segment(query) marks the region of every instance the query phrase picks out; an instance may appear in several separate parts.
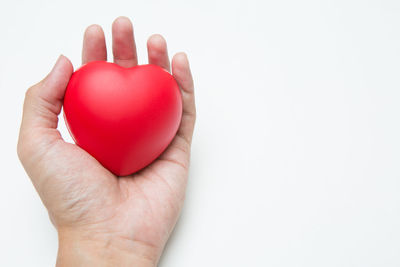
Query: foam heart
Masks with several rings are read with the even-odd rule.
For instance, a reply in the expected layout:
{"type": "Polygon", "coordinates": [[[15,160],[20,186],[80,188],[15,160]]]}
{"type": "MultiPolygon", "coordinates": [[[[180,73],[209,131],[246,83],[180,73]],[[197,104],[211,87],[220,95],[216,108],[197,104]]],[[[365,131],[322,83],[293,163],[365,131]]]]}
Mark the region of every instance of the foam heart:
{"type": "Polygon", "coordinates": [[[180,124],[182,112],[182,103],[180,90],[174,78],[166,71],[155,65],[142,65],[124,69],[116,64],[103,61],[96,61],[84,65],[74,72],[68,84],[64,100],[64,117],[70,133],[76,144],[93,156],[105,167],[115,174],[121,176],[131,174],[145,167],[157,158],[167,147],[174,137],[180,124]]]}

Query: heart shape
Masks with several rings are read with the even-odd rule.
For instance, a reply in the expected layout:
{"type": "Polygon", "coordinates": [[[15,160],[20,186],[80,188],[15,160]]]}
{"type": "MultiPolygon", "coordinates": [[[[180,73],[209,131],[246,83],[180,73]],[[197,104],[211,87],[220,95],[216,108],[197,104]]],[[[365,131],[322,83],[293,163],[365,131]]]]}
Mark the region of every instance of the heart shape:
{"type": "Polygon", "coordinates": [[[124,68],[116,64],[103,61],[95,61],[83,65],[73,73],[68,84],[64,100],[64,117],[69,131],[76,144],[94,157],[105,167],[113,173],[119,176],[131,174],[147,166],[159,156],[167,147],[174,137],[180,124],[182,112],[182,101],[179,87],[172,75],[160,67],[153,65],[142,65],[129,68],[124,68]]]}

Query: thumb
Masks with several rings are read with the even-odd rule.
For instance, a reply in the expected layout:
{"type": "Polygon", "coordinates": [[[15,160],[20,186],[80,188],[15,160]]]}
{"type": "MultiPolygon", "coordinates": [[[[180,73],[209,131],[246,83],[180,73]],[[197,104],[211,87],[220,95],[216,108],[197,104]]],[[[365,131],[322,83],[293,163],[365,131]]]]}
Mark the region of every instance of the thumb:
{"type": "Polygon", "coordinates": [[[43,80],[28,89],[25,96],[23,115],[21,128],[30,128],[34,127],[49,128],[57,128],[58,116],[61,110],[65,91],[73,71],[73,67],[69,59],[62,55],[58,59],[51,71],[43,80]]]}
{"type": "Polygon", "coordinates": [[[23,113],[18,142],[17,149],[18,156],[22,162],[27,161],[32,161],[33,156],[41,153],[54,141],[62,138],[57,130],[58,118],[61,109],[66,88],[73,71],[73,67],[70,61],[65,56],[60,56],[50,73],[41,81],[28,89],[25,95],[23,113]]]}

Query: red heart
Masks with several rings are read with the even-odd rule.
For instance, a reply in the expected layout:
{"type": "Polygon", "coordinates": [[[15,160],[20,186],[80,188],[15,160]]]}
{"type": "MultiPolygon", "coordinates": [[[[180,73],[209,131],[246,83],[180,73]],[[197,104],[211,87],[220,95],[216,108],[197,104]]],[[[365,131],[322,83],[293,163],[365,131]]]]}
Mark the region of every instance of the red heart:
{"type": "Polygon", "coordinates": [[[100,162],[105,167],[115,174],[121,176],[131,174],[145,167],[158,157],[167,147],[174,137],[180,124],[182,112],[182,103],[180,90],[172,75],[163,69],[155,65],[143,65],[130,68],[123,68],[116,64],[103,61],[96,61],[84,65],[74,72],[68,84],[64,100],[64,117],[70,133],[76,144],[85,150],[100,162]]]}

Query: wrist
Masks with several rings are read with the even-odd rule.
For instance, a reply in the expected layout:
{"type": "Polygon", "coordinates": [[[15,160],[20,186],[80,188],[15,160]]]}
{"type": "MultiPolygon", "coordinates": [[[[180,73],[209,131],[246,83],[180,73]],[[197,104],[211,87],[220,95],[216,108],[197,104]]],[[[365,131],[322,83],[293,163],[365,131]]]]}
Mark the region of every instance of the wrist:
{"type": "Polygon", "coordinates": [[[129,266],[152,267],[157,265],[159,254],[158,250],[141,242],[135,241],[129,239],[106,235],[72,231],[64,229],[58,231],[59,246],[56,267],[73,266],[129,266]]]}

